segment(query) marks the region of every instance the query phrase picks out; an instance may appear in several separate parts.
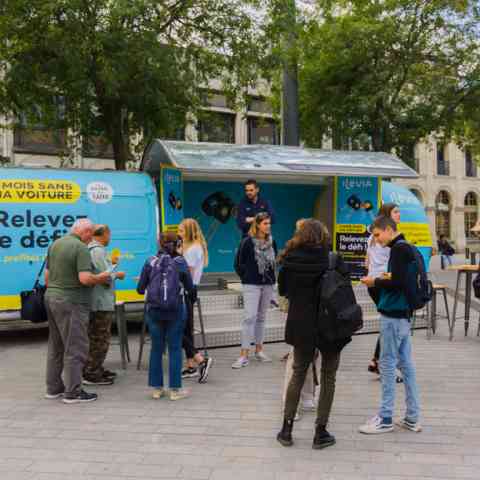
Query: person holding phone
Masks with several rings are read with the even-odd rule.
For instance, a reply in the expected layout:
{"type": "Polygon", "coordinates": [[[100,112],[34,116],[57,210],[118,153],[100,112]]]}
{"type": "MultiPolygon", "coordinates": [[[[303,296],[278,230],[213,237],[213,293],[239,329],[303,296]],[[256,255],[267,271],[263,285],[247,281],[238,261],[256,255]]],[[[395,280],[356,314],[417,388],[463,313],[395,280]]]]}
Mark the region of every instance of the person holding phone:
{"type": "Polygon", "coordinates": [[[114,259],[117,263],[113,263],[108,254],[106,248],[111,242],[111,232],[108,225],[95,225],[92,241],[88,244],[94,273],[106,272],[110,273],[110,282],[104,285],[96,285],[92,292],[90,321],[88,330],[89,342],[89,352],[88,359],[83,372],[83,383],[89,385],[112,385],[116,376],[115,372],[105,369],[103,365],[109,350],[111,335],[111,328],[113,320],[115,307],[115,281],[125,279],[125,271],[116,271],[118,266],[118,256],[114,259]]]}

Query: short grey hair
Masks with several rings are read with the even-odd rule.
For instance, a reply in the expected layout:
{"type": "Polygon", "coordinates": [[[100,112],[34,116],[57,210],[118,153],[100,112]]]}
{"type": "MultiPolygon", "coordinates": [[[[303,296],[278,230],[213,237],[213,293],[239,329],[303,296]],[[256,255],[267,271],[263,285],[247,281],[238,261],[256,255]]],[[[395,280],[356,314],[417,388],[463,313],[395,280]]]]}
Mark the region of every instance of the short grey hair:
{"type": "Polygon", "coordinates": [[[94,224],[90,219],[86,218],[78,218],[74,223],[71,228],[71,233],[83,232],[84,230],[89,229],[94,229],[94,224]]]}

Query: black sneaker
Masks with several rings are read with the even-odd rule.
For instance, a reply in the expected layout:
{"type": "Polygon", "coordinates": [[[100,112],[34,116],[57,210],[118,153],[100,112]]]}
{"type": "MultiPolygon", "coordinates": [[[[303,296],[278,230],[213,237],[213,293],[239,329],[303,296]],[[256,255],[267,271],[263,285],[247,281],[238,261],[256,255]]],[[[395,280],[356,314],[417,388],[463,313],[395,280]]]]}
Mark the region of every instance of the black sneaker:
{"type": "Polygon", "coordinates": [[[101,386],[107,386],[115,384],[113,378],[109,378],[103,377],[98,379],[90,378],[84,378],[82,383],[86,385],[101,386]]]}
{"type": "Polygon", "coordinates": [[[63,399],[63,402],[67,404],[84,403],[92,402],[97,400],[98,396],[98,394],[85,392],[84,390],[80,390],[80,391],[73,394],[65,395],[63,399]]]}
{"type": "Polygon", "coordinates": [[[201,383],[206,383],[208,376],[210,367],[211,367],[213,363],[213,359],[211,358],[206,358],[200,365],[200,376],[198,382],[201,383]]]}
{"type": "Polygon", "coordinates": [[[335,444],[336,440],[334,436],[329,433],[324,426],[317,425],[316,428],[315,434],[312,445],[312,449],[321,449],[326,448],[335,444]]]}
{"type": "Polygon", "coordinates": [[[103,377],[106,378],[110,378],[115,379],[117,377],[117,373],[109,370],[104,370],[103,373],[103,377]]]}
{"type": "Polygon", "coordinates": [[[199,372],[198,372],[197,368],[187,368],[182,371],[182,378],[193,378],[199,376],[199,372]]]}

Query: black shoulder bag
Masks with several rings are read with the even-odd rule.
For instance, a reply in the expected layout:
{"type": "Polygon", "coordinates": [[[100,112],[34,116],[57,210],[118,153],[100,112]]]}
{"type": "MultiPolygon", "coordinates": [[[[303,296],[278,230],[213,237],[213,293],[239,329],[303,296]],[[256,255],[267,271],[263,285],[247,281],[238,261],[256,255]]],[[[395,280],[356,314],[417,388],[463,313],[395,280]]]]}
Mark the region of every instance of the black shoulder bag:
{"type": "Polygon", "coordinates": [[[21,302],[21,317],[25,320],[29,320],[34,323],[39,323],[46,322],[48,319],[44,299],[46,288],[46,286],[40,284],[40,279],[46,264],[46,258],[42,264],[39,272],[37,276],[32,290],[24,291],[20,292],[21,302]]]}

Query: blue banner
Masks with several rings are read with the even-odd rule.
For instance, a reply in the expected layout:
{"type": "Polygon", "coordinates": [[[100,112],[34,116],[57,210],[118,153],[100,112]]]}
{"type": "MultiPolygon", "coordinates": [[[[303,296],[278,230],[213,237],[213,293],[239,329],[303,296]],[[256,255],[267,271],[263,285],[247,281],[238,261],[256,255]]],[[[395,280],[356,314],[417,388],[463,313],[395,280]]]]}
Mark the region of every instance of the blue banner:
{"type": "Polygon", "coordinates": [[[162,167],[160,180],[161,204],[161,214],[162,231],[172,231],[176,232],[184,217],[183,180],[182,172],[176,168],[170,167],[162,167]]]}
{"type": "Polygon", "coordinates": [[[380,202],[380,180],[375,177],[335,177],[335,214],[334,237],[334,250],[341,254],[351,271],[352,279],[357,280],[366,274],[365,264],[367,245],[369,235],[368,228],[378,211],[380,202]]]}

